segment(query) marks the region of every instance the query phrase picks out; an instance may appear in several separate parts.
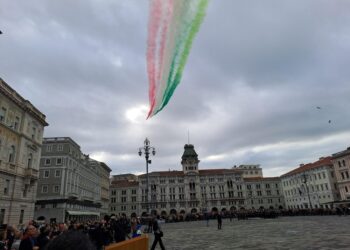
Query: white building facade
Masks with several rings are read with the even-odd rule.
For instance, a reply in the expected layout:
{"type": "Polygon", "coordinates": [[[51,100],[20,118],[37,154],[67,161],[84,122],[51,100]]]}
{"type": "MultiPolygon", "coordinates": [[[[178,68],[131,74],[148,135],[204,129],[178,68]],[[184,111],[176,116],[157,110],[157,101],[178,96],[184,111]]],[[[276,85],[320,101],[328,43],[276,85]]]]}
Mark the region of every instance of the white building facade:
{"type": "Polygon", "coordinates": [[[286,208],[291,209],[303,209],[332,208],[332,202],[339,200],[339,193],[333,165],[330,155],[327,157],[321,158],[315,162],[307,164],[302,164],[297,168],[281,176],[282,187],[286,205],[286,208]]]}
{"type": "Polygon", "coordinates": [[[6,83],[0,77],[0,224],[18,225],[24,223],[33,218],[36,195],[37,183],[39,175],[39,165],[44,127],[48,125],[45,119],[47,118],[27,100],[22,97],[6,83]]]}
{"type": "Polygon", "coordinates": [[[332,155],[332,161],[334,165],[335,174],[337,179],[339,191],[340,193],[341,201],[346,201],[350,202],[350,148],[349,146],[346,150],[339,152],[336,153],[332,155]]]}
{"type": "Polygon", "coordinates": [[[165,216],[172,215],[176,216],[190,214],[198,214],[208,212],[224,212],[233,211],[239,209],[272,208],[276,209],[284,207],[284,203],[279,178],[275,178],[271,179],[262,177],[262,171],[259,165],[244,165],[227,169],[210,169],[200,170],[198,156],[192,144],[186,144],[184,150],[181,163],[182,167],[182,171],[167,171],[153,172],[149,173],[149,195],[147,199],[147,178],[146,174],[130,178],[130,175],[123,175],[124,179],[119,176],[114,177],[111,187],[111,207],[110,212],[116,214],[136,215],[140,216],[149,213],[165,216]],[[260,203],[252,201],[258,193],[253,191],[248,198],[248,187],[252,188],[254,182],[254,188],[259,183],[262,188],[261,196],[259,196],[260,203]]]}

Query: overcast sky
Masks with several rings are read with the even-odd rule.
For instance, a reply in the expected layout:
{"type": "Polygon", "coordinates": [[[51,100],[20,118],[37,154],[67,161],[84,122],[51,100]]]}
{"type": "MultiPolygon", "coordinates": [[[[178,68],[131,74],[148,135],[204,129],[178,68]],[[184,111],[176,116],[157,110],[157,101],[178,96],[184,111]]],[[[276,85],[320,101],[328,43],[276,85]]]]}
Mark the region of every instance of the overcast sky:
{"type": "Polygon", "coordinates": [[[0,29],[3,33],[0,37],[0,77],[45,114],[49,126],[45,128],[44,137],[69,136],[81,146],[82,152],[97,160],[103,161],[117,174],[145,172],[145,159],[138,156],[138,148],[143,146],[144,138],[149,138],[157,153],[152,159],[150,171],[180,170],[184,143],[193,143],[200,160],[199,169],[218,168],[228,168],[243,164],[260,164],[263,169],[264,176],[278,176],[305,163],[316,161],[319,157],[331,155],[350,146],[350,69],[350,1],[346,0],[263,0],[238,1],[220,0],[210,0],[206,17],[194,42],[181,82],[169,103],[160,113],[146,121],[148,109],[148,86],[146,68],[146,46],[149,5],[147,0],[15,0],[0,0],[0,29]]]}

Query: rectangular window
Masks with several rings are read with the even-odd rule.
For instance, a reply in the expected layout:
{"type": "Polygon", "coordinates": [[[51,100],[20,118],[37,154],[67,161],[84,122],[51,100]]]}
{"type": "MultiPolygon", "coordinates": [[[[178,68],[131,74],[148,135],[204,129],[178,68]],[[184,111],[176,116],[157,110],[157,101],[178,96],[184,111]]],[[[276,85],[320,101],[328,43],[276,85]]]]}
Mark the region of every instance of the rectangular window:
{"type": "Polygon", "coordinates": [[[59,193],[60,189],[59,191],[60,187],[59,185],[55,185],[53,191],[55,193],[59,193]]]}
{"type": "Polygon", "coordinates": [[[47,185],[43,185],[42,188],[41,192],[43,193],[47,193],[48,191],[48,186],[47,185]]]}
{"type": "Polygon", "coordinates": [[[45,161],[44,165],[50,165],[51,163],[51,159],[46,158],[45,161]]]}
{"type": "Polygon", "coordinates": [[[44,176],[43,177],[45,178],[49,178],[50,172],[49,170],[45,170],[44,172],[44,176]]]}
{"type": "Polygon", "coordinates": [[[62,165],[62,158],[57,158],[56,161],[56,165],[62,165]]]}
{"type": "Polygon", "coordinates": [[[59,170],[55,170],[55,177],[60,177],[61,173],[61,171],[59,170]]]}
{"type": "Polygon", "coordinates": [[[16,131],[19,127],[20,120],[19,117],[16,116],[15,119],[14,126],[14,128],[16,131]]]}
{"type": "Polygon", "coordinates": [[[5,183],[4,191],[4,195],[9,195],[10,184],[10,180],[6,180],[5,183]]]}
{"type": "Polygon", "coordinates": [[[57,147],[58,152],[59,151],[63,151],[63,145],[59,144],[57,147]]]}
{"type": "Polygon", "coordinates": [[[24,210],[22,210],[20,211],[19,224],[22,224],[23,222],[24,214],[24,210]]]}
{"type": "Polygon", "coordinates": [[[22,196],[24,197],[22,198],[26,198],[27,196],[28,189],[26,185],[23,190],[22,196]]]}
{"type": "Polygon", "coordinates": [[[5,213],[5,209],[1,209],[0,212],[0,223],[1,225],[4,224],[5,213]]]}
{"type": "Polygon", "coordinates": [[[53,151],[52,150],[52,145],[47,145],[46,147],[46,151],[49,152],[53,151]]]}
{"type": "Polygon", "coordinates": [[[35,139],[36,131],[36,127],[33,127],[32,130],[32,139],[35,139]]]}
{"type": "Polygon", "coordinates": [[[3,107],[2,107],[0,111],[0,122],[5,122],[5,117],[7,109],[3,107]]]}

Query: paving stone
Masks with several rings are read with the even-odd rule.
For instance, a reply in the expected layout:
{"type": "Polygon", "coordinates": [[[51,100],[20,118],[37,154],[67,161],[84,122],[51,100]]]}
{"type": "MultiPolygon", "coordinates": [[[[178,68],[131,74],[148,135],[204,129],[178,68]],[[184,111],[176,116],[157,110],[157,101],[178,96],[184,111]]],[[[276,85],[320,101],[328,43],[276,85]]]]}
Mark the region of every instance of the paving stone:
{"type": "MultiPolygon", "coordinates": [[[[206,250],[214,249],[219,250],[242,249],[267,249],[271,250],[276,249],[308,249],[306,250],[350,249],[350,216],[297,216],[293,217],[281,217],[274,219],[260,219],[234,220],[224,219],[222,229],[218,231],[216,220],[210,220],[208,228],[205,221],[183,222],[160,224],[164,233],[163,242],[167,250],[206,250]]],[[[150,246],[152,245],[153,239],[153,234],[150,234],[150,246]]],[[[159,244],[155,249],[160,249],[159,244]]]]}

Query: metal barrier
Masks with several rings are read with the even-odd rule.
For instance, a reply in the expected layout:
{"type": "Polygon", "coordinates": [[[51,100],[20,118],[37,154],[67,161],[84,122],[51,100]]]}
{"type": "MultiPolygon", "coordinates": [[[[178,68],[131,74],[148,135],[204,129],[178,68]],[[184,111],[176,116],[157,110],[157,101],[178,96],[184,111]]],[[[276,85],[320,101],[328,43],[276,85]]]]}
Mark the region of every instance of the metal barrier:
{"type": "Polygon", "coordinates": [[[105,250],[148,250],[149,243],[149,239],[147,234],[145,234],[138,237],[133,238],[129,240],[124,241],[117,243],[115,243],[105,247],[105,250]]]}

